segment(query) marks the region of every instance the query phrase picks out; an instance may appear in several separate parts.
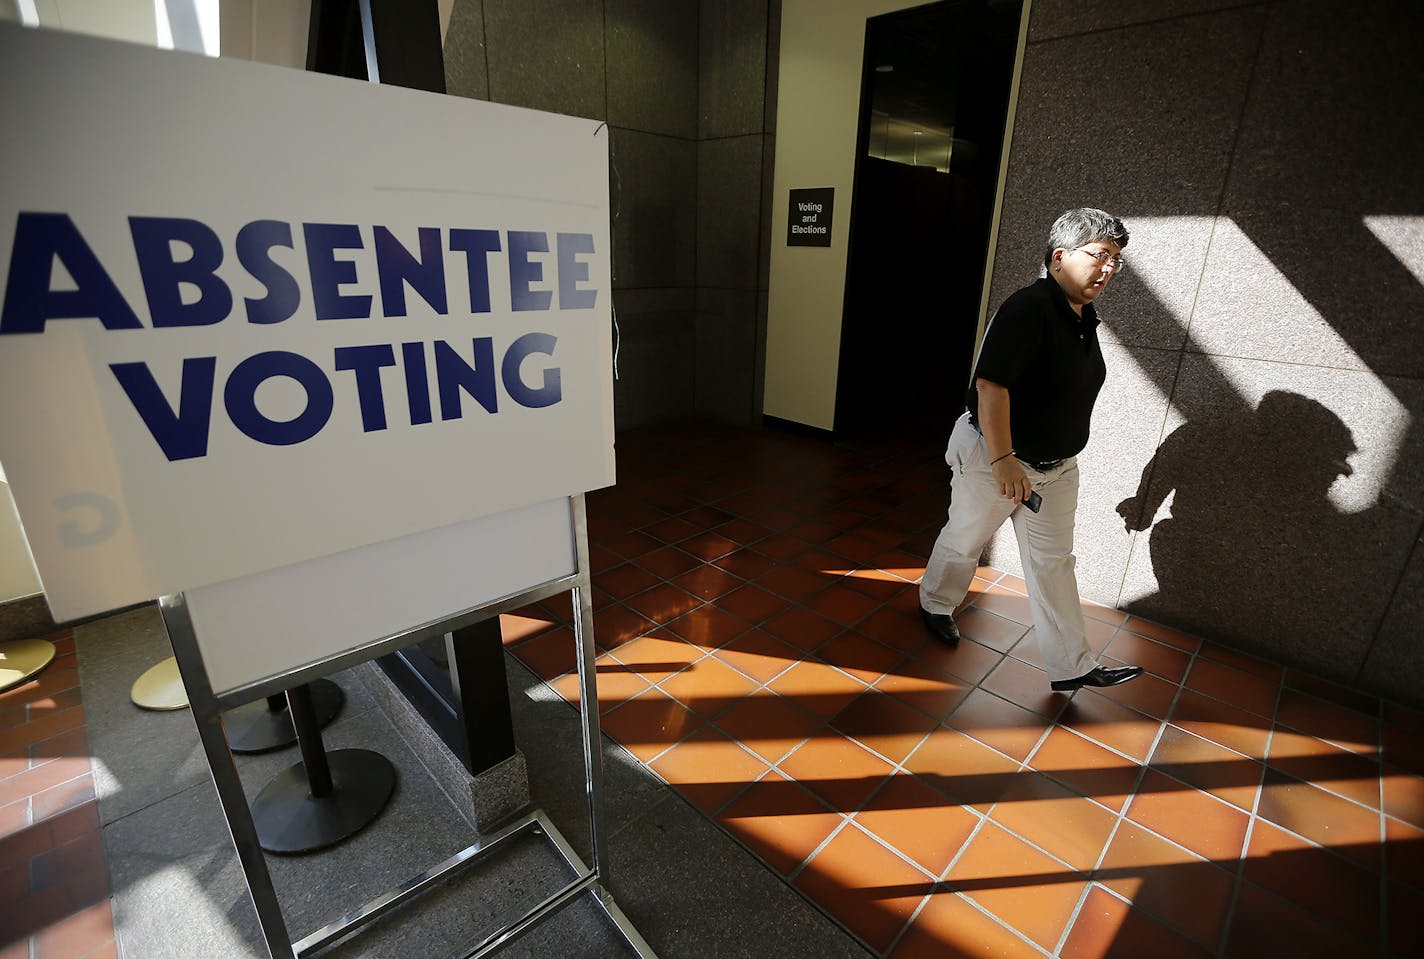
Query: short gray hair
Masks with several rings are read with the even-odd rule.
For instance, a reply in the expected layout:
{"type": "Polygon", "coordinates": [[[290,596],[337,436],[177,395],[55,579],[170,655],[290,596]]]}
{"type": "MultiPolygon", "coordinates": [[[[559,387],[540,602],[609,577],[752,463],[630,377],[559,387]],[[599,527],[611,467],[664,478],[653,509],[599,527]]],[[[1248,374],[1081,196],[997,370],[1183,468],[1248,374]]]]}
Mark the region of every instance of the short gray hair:
{"type": "Polygon", "coordinates": [[[1054,222],[1051,228],[1044,257],[1044,268],[1050,267],[1053,252],[1060,248],[1072,250],[1094,241],[1107,240],[1122,248],[1129,243],[1129,233],[1120,219],[1102,210],[1093,208],[1079,208],[1064,212],[1054,222]]]}

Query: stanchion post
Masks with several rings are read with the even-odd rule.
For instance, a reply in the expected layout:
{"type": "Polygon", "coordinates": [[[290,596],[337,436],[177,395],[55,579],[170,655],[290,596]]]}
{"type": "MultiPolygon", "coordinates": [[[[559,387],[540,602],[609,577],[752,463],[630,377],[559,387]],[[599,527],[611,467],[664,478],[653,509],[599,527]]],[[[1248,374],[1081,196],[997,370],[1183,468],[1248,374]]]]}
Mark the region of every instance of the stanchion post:
{"type": "Polygon", "coordinates": [[[313,702],[310,684],[302,684],[287,691],[286,695],[312,797],[321,797],[329,795],[333,788],[331,772],[313,702]]]}

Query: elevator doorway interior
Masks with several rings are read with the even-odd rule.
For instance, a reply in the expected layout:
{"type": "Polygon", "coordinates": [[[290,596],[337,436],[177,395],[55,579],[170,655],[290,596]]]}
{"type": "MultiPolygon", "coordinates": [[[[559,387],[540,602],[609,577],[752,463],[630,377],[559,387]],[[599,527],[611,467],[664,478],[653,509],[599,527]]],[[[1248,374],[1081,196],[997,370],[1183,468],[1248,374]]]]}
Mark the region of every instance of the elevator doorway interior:
{"type": "Polygon", "coordinates": [[[837,383],[835,429],[837,436],[866,437],[948,430],[963,406],[977,326],[1022,9],[1021,0],[946,0],[867,20],[857,160],[851,208],[845,303],[837,383]]]}

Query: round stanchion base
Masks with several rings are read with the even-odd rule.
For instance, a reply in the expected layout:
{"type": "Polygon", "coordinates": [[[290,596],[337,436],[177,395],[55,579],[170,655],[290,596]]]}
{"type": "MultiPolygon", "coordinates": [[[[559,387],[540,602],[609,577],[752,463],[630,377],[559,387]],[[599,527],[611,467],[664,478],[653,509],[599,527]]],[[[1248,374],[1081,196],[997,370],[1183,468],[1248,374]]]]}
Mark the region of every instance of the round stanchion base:
{"type": "Polygon", "coordinates": [[[49,641],[28,639],[7,641],[0,644],[0,691],[4,691],[29,681],[53,661],[56,655],[56,646],[49,641]]]}
{"type": "MultiPolygon", "coordinates": [[[[273,711],[265,700],[242,705],[223,714],[223,725],[231,752],[243,754],[253,754],[271,751],[293,745],[298,741],[288,708],[273,711]]],[[[321,728],[327,726],[341,710],[345,697],[341,687],[328,679],[319,679],[310,683],[316,720],[321,728]]]]}
{"type": "Polygon", "coordinates": [[[357,833],[379,815],[390,799],[396,783],[396,772],[390,761],[377,752],[361,749],[340,749],[326,754],[334,789],[326,796],[313,796],[304,763],[297,763],[278,774],[254,800],[251,811],[261,847],[268,852],[284,854],[308,853],[333,845],[357,833]]]}
{"type": "Polygon", "coordinates": [[[135,705],[143,709],[153,711],[169,711],[189,708],[188,696],[179,671],[175,657],[168,657],[147,670],[132,684],[130,698],[135,705]]]}

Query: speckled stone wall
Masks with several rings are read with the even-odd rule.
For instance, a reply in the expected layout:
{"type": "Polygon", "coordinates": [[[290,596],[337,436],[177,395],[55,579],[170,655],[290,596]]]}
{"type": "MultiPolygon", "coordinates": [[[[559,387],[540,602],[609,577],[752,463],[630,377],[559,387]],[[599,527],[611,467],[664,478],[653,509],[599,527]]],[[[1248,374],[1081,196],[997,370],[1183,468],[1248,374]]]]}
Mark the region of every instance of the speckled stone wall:
{"type": "Polygon", "coordinates": [[[760,424],[766,328],[770,219],[769,203],[774,145],[775,89],[780,0],[705,0],[700,4],[699,39],[697,293],[696,410],[705,416],[745,425],[760,424]]]}
{"type": "Polygon", "coordinates": [[[760,405],[768,250],[763,229],[770,178],[778,0],[455,0],[444,49],[448,89],[455,94],[608,121],[611,130],[614,300],[619,340],[615,402],[615,421],[620,429],[695,414],[742,423],[755,422],[760,405]]]}
{"type": "MultiPolygon", "coordinates": [[[[1123,217],[1132,233],[1127,271],[1099,303],[1109,376],[1085,454],[1077,536],[1083,595],[1402,701],[1424,703],[1424,187],[1418,172],[1424,164],[1424,8],[1411,0],[1346,5],[1330,0],[1286,0],[1249,4],[1195,0],[1035,0],[1025,58],[991,298],[993,304],[1038,275],[1048,225],[1065,207],[1098,205],[1123,217]]],[[[1015,569],[1018,551],[1007,531],[991,547],[994,564],[1015,569]]]]}

